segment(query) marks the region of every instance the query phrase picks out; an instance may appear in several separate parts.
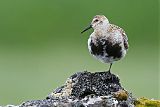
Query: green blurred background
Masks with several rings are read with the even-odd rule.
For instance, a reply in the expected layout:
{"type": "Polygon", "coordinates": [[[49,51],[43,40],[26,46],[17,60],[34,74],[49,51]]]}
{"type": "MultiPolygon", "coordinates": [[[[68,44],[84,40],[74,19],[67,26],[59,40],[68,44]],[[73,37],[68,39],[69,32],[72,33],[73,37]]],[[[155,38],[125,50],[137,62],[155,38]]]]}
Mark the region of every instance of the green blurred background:
{"type": "Polygon", "coordinates": [[[115,63],[112,68],[112,72],[119,75],[123,86],[128,90],[136,97],[145,97],[159,99],[160,95],[158,91],[159,85],[158,78],[158,4],[158,0],[98,0],[44,0],[1,0],[0,3],[0,105],[13,104],[19,104],[25,101],[33,99],[42,99],[55,88],[62,85],[69,76],[78,71],[88,70],[93,72],[98,71],[103,71],[108,69],[109,65],[106,65],[94,59],[89,53],[87,47],[87,40],[90,34],[93,30],[88,31],[82,35],[80,33],[91,21],[94,15],[99,14],[104,14],[111,22],[124,28],[128,36],[130,47],[127,56],[122,60],[115,63]]]}

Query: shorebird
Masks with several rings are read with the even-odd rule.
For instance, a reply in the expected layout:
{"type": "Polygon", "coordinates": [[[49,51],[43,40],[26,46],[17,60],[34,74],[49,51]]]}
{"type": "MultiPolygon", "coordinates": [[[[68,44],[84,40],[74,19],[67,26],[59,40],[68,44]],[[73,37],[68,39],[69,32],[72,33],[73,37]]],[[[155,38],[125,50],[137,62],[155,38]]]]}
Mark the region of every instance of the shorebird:
{"type": "Polygon", "coordinates": [[[88,40],[88,47],[90,54],[94,56],[97,59],[104,63],[110,63],[109,72],[110,73],[112,72],[110,72],[112,65],[112,63],[121,59],[125,57],[127,51],[129,46],[128,43],[128,39],[126,34],[124,30],[121,28],[115,25],[110,23],[108,19],[103,15],[95,15],[90,25],[85,29],[80,33],[82,33],[92,28],[94,29],[94,31],[90,36],[88,40]]]}

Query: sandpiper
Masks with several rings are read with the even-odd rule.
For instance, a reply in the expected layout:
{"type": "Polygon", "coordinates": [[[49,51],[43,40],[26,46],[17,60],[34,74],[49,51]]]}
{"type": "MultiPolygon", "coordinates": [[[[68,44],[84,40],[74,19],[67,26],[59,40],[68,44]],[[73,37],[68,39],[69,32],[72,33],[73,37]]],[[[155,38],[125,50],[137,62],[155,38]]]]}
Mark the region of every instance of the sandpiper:
{"type": "Polygon", "coordinates": [[[129,46],[128,44],[128,40],[127,35],[126,35],[124,30],[121,28],[113,24],[109,23],[108,19],[103,15],[95,15],[93,19],[89,27],[88,27],[81,32],[82,33],[92,28],[94,29],[94,31],[90,36],[88,40],[88,47],[89,51],[94,57],[102,62],[106,63],[110,63],[109,72],[110,74],[111,67],[113,62],[116,61],[117,61],[125,57],[127,51],[129,46]]]}

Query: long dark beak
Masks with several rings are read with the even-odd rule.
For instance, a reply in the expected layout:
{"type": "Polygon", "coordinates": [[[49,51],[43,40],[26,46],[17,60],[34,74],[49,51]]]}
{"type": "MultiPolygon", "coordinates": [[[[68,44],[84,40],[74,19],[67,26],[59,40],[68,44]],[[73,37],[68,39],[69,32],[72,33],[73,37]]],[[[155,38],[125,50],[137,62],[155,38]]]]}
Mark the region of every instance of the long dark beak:
{"type": "Polygon", "coordinates": [[[82,31],[81,34],[88,30],[92,28],[92,25],[90,25],[82,31]]]}

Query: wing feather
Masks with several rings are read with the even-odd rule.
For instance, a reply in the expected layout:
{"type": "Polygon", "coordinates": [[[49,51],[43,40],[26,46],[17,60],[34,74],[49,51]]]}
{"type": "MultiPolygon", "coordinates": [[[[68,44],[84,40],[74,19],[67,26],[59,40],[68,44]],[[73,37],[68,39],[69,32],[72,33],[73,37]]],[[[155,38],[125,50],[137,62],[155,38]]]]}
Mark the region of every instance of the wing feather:
{"type": "Polygon", "coordinates": [[[124,30],[118,26],[114,25],[115,24],[110,24],[110,29],[107,31],[111,32],[115,30],[119,30],[121,33],[123,38],[124,44],[125,49],[127,50],[129,48],[128,39],[128,38],[124,30]]]}

